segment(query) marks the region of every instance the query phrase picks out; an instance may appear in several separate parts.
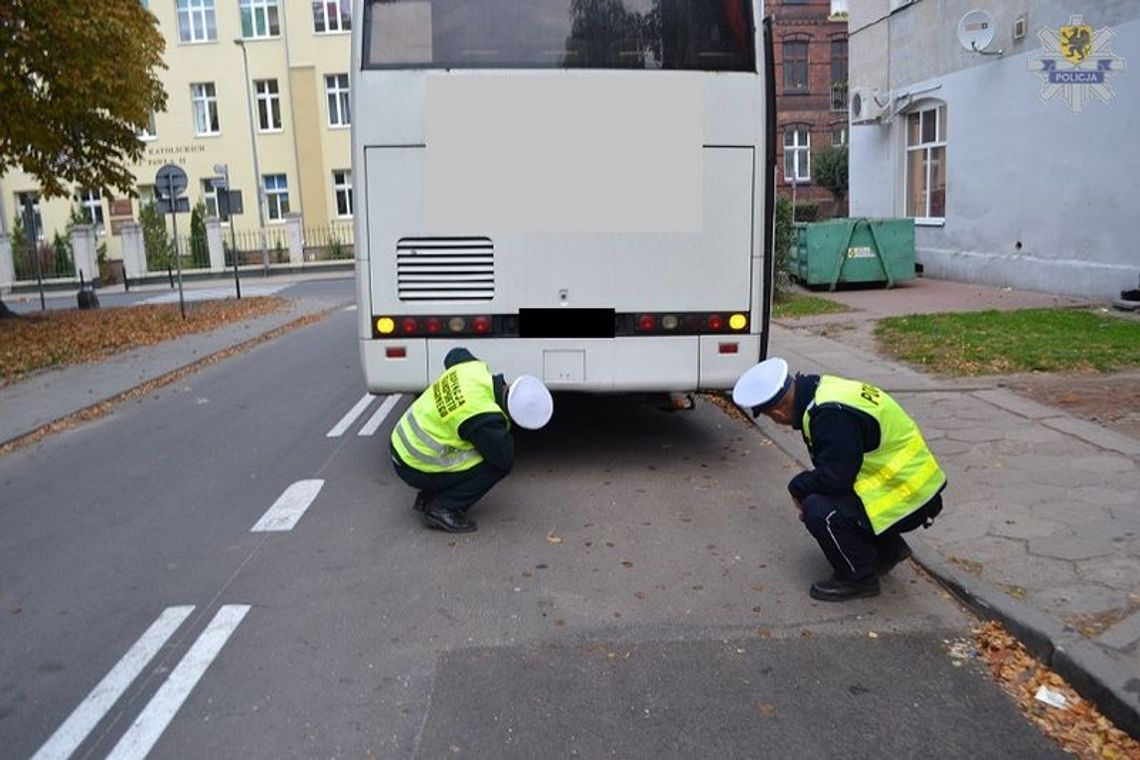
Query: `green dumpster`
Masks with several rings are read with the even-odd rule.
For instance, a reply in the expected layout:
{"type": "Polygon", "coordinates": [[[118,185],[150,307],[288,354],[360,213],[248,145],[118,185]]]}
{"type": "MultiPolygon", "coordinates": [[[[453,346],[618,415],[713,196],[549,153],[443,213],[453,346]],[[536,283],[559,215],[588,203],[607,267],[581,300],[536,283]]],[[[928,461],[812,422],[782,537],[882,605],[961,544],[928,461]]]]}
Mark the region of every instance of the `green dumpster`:
{"type": "Polygon", "coordinates": [[[897,281],[912,279],[915,275],[914,239],[914,222],[912,218],[879,219],[849,218],[810,223],[796,223],[794,241],[788,256],[788,271],[793,278],[810,287],[826,285],[833,291],[839,283],[865,283],[884,282],[891,288],[897,281]]]}

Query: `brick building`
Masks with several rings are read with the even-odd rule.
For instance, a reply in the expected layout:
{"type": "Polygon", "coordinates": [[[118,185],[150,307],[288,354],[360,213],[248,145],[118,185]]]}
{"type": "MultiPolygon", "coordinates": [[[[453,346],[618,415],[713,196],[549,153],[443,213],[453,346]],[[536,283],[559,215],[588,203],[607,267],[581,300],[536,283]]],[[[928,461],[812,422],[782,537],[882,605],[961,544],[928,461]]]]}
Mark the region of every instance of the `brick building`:
{"type": "Polygon", "coordinates": [[[838,0],[768,0],[766,8],[773,21],[774,52],[777,95],[776,186],[778,195],[791,198],[794,191],[797,202],[818,202],[821,217],[845,215],[846,209],[835,209],[834,198],[828,190],[813,185],[811,177],[812,156],[828,145],[847,145],[849,132],[847,106],[847,22],[846,3],[838,0]]]}

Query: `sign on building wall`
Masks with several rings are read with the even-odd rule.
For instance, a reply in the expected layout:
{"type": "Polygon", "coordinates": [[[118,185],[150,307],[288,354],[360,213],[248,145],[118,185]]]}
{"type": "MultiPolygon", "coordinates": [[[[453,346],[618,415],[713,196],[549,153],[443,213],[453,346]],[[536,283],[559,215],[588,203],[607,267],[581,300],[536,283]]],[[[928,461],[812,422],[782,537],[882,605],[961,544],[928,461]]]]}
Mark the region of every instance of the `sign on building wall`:
{"type": "Polygon", "coordinates": [[[1109,79],[1125,70],[1125,60],[1111,50],[1111,42],[1114,32],[1107,26],[1096,30],[1090,25],[1084,23],[1082,15],[1070,16],[1070,23],[1056,29],[1046,28],[1038,33],[1044,51],[1040,58],[1031,58],[1028,63],[1029,70],[1037,73],[1042,81],[1040,96],[1043,101],[1060,100],[1068,104],[1071,114],[1079,113],[1094,97],[1107,104],[1115,95],[1109,79]]]}

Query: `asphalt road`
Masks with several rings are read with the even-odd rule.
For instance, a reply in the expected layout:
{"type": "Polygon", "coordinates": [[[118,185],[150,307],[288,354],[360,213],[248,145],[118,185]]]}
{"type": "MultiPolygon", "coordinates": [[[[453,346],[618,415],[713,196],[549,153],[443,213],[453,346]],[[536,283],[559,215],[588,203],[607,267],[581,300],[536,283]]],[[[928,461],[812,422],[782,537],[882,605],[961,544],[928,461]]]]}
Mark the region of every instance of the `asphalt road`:
{"type": "Polygon", "coordinates": [[[896,569],[880,598],[833,606],[808,599],[807,586],[827,572],[823,558],[795,518],[784,488],[793,464],[756,430],[705,402],[692,412],[664,413],[646,398],[557,396],[555,419],[543,432],[519,435],[516,470],[473,511],[480,531],[460,537],[425,530],[410,509],[413,493],[393,476],[386,453],[391,424],[410,400],[374,400],[349,424],[345,415],[363,399],[353,314],[341,312],[118,408],[112,415],[0,458],[0,741],[3,757],[47,757],[261,758],[470,757],[503,758],[1064,757],[971,662],[956,668],[944,642],[968,636],[971,620],[909,566],[896,569]],[[268,520],[288,530],[254,531],[268,520]]]}

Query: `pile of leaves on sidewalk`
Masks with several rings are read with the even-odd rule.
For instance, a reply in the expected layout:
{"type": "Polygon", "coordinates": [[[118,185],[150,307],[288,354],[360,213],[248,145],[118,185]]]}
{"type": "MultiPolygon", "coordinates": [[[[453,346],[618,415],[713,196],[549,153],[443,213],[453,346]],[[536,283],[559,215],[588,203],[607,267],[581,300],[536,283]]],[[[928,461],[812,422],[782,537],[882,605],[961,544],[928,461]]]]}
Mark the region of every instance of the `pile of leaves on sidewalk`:
{"type": "Polygon", "coordinates": [[[1082,758],[1106,758],[1110,760],[1140,757],[1140,744],[1115,726],[1058,675],[1041,664],[1024,647],[998,623],[990,621],[974,631],[978,652],[993,676],[1005,690],[1014,697],[1023,713],[1066,750],[1082,758]]]}
{"type": "Polygon", "coordinates": [[[288,301],[277,297],[251,298],[204,301],[186,304],[186,319],[182,318],[178,304],[143,305],[85,310],[65,310],[44,312],[0,320],[0,384],[7,384],[39,369],[99,360],[117,352],[155,344],[193,333],[207,332],[230,323],[270,314],[284,309],[288,301]]]}

